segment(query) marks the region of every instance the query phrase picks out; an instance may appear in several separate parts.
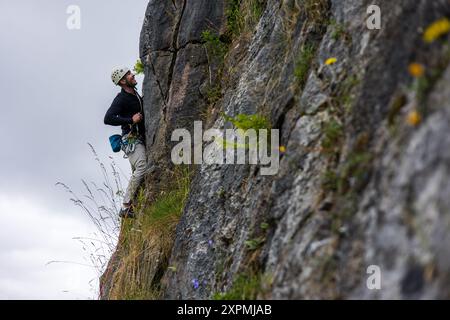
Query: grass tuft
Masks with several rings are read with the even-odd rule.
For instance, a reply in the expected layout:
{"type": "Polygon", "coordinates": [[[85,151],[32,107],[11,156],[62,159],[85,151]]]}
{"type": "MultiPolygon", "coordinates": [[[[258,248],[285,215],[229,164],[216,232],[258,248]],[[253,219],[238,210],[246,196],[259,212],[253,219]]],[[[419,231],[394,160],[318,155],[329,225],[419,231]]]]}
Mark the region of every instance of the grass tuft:
{"type": "Polygon", "coordinates": [[[254,29],[256,25],[262,16],[265,5],[265,1],[261,0],[231,0],[226,10],[227,26],[228,32],[232,38],[236,38],[243,33],[248,32],[254,29]]]}
{"type": "Polygon", "coordinates": [[[315,55],[315,46],[311,45],[306,44],[306,45],[302,47],[301,51],[295,65],[294,74],[297,79],[299,86],[302,87],[306,84],[308,73],[310,69],[311,63],[315,55]]]}
{"type": "Polygon", "coordinates": [[[263,275],[260,273],[243,273],[238,275],[229,291],[222,293],[215,293],[212,298],[214,300],[253,300],[257,299],[258,294],[263,291],[263,275]]]}
{"type": "Polygon", "coordinates": [[[182,213],[189,191],[191,175],[188,167],[180,166],[173,171],[172,182],[168,185],[166,190],[162,191],[155,200],[151,202],[145,197],[144,192],[139,193],[137,207],[138,217],[134,220],[125,220],[122,224],[121,234],[116,252],[118,264],[112,275],[112,286],[109,292],[109,299],[160,299],[160,279],[165,270],[169,269],[168,262],[172,250],[176,226],[182,213]]]}

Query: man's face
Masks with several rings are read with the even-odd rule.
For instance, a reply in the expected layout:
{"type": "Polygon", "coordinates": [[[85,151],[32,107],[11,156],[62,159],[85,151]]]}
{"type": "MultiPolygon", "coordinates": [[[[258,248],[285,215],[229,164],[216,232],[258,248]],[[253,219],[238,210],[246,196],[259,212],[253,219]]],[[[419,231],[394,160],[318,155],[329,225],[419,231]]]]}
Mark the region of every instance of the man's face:
{"type": "Polygon", "coordinates": [[[137,81],[135,79],[135,75],[130,71],[127,72],[127,73],[121,81],[123,84],[129,87],[133,88],[137,85],[137,81]]]}

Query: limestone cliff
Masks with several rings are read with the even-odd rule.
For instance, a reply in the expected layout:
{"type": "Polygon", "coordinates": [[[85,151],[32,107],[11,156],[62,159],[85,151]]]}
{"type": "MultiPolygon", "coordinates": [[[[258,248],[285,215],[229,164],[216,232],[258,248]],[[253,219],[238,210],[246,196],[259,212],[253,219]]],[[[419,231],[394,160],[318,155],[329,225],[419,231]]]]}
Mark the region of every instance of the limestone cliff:
{"type": "Polygon", "coordinates": [[[450,15],[449,0],[375,0],[176,0],[168,1],[150,0],[141,34],[140,56],[145,66],[144,85],[148,157],[159,168],[147,176],[142,213],[164,193],[176,170],[170,158],[172,146],[171,135],[175,128],[193,129],[194,120],[202,120],[204,128],[231,128],[222,115],[257,114],[268,119],[271,128],[280,130],[280,169],[277,175],[261,175],[260,165],[190,165],[190,184],[179,216],[163,245],[154,241],[155,233],[146,234],[130,268],[129,228],[142,228],[142,218],[122,228],[121,240],[102,280],[101,298],[140,298],[201,299],[220,298],[232,293],[242,298],[298,299],[344,298],[382,299],[425,298],[450,298],[450,78],[449,34],[444,31],[450,15]],[[381,29],[369,30],[366,25],[367,9],[372,3],[381,7],[381,29]],[[381,273],[381,290],[369,290],[366,285],[367,267],[377,265],[381,273]],[[125,282],[124,270],[134,275],[125,279],[138,283],[139,293],[123,293],[118,282],[125,282]],[[441,19],[441,29],[428,27],[441,19]],[[423,39],[427,29],[433,39],[423,39]],[[251,284],[247,291],[243,282],[251,284]]]}

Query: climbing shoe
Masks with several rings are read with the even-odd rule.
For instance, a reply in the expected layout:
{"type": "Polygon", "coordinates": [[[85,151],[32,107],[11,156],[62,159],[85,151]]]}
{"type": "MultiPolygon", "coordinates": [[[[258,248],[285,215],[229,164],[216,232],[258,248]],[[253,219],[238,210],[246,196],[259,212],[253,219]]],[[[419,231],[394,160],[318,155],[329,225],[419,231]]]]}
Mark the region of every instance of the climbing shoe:
{"type": "Polygon", "coordinates": [[[129,218],[134,219],[136,217],[135,213],[132,208],[132,206],[129,207],[123,208],[122,208],[119,213],[119,216],[122,218],[129,218]]]}

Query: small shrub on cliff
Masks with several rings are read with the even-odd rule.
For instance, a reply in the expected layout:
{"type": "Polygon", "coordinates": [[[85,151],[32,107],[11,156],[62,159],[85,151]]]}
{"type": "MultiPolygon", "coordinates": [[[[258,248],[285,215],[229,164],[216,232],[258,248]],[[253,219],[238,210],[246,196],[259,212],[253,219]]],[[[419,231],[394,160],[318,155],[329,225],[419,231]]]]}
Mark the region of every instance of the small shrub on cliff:
{"type": "Polygon", "coordinates": [[[271,127],[269,119],[264,116],[260,114],[254,114],[250,115],[246,114],[239,114],[235,117],[231,117],[223,113],[225,120],[231,122],[236,128],[244,130],[253,129],[257,130],[261,129],[265,129],[270,130],[271,127]]]}
{"type": "Polygon", "coordinates": [[[306,44],[301,50],[301,51],[295,65],[294,74],[298,81],[298,83],[302,88],[306,83],[306,82],[311,63],[315,53],[315,49],[313,45],[306,44]]]}
{"type": "MultiPolygon", "coordinates": [[[[271,140],[271,125],[270,120],[266,117],[260,114],[246,115],[248,114],[239,114],[235,117],[231,117],[222,112],[221,114],[225,120],[231,122],[237,130],[238,129],[243,130],[243,132],[238,130],[238,134],[244,133],[248,130],[252,129],[256,131],[256,137],[259,144],[259,139],[260,129],[267,129],[267,144],[270,150],[271,140]]],[[[251,146],[247,142],[243,145],[238,144],[233,141],[222,140],[225,147],[236,148],[248,148],[251,146]]]]}
{"type": "Polygon", "coordinates": [[[144,72],[144,66],[141,60],[139,59],[138,59],[133,69],[136,75],[143,74],[144,72]]]}
{"type": "Polygon", "coordinates": [[[231,0],[226,10],[228,34],[233,38],[238,36],[246,31],[251,31],[255,26],[261,17],[263,12],[265,1],[261,0],[231,0]]]}
{"type": "Polygon", "coordinates": [[[209,58],[216,58],[222,61],[228,49],[227,44],[221,41],[219,36],[212,31],[210,30],[206,30],[202,32],[201,37],[202,40],[205,44],[209,58]]]}
{"type": "Polygon", "coordinates": [[[324,137],[321,144],[323,151],[327,153],[331,153],[335,151],[335,149],[339,146],[338,142],[343,136],[343,127],[336,119],[332,119],[327,123],[326,123],[323,130],[324,134],[324,137]]]}
{"type": "Polygon", "coordinates": [[[207,89],[206,93],[207,97],[206,97],[208,102],[210,105],[215,103],[219,100],[220,100],[222,96],[222,92],[221,91],[222,89],[220,85],[217,85],[213,86],[209,86],[207,89]]]}
{"type": "Polygon", "coordinates": [[[222,112],[222,115],[225,120],[230,122],[238,129],[246,130],[251,129],[255,129],[256,131],[260,129],[265,129],[270,130],[271,128],[270,121],[265,116],[258,114],[249,115],[245,114],[239,114],[235,117],[231,117],[222,112]]]}
{"type": "Polygon", "coordinates": [[[339,176],[335,171],[331,170],[327,170],[323,175],[322,180],[322,186],[324,190],[333,192],[338,190],[338,186],[340,177],[339,176]]]}
{"type": "Polygon", "coordinates": [[[231,0],[226,11],[227,23],[228,31],[234,36],[239,34],[241,29],[242,21],[242,16],[240,12],[240,8],[241,0],[231,0]]]}

